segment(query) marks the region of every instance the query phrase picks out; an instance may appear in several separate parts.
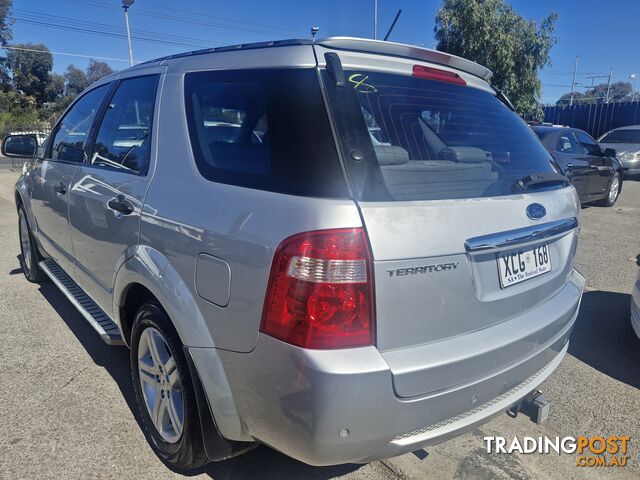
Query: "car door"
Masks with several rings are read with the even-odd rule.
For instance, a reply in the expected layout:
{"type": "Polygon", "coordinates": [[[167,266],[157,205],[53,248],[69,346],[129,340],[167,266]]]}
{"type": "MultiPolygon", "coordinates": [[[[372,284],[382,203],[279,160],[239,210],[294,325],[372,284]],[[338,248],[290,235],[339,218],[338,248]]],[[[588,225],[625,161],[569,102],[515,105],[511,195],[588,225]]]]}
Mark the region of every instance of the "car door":
{"type": "Polygon", "coordinates": [[[576,133],[577,138],[581,145],[588,162],[590,171],[589,182],[589,191],[591,196],[596,196],[600,197],[606,194],[613,171],[612,167],[608,165],[603,154],[603,151],[596,141],[586,133],[578,130],[576,133]]]}
{"type": "Polygon", "coordinates": [[[576,189],[582,201],[589,195],[589,189],[588,185],[591,172],[588,161],[585,157],[583,150],[573,131],[566,130],[558,134],[555,148],[554,157],[566,176],[569,178],[576,189]]]}
{"type": "Polygon", "coordinates": [[[152,126],[159,75],[147,75],[119,80],[115,87],[97,127],[87,162],[79,167],[70,190],[71,203],[69,214],[76,269],[77,282],[107,313],[111,313],[111,293],[115,275],[120,265],[133,254],[138,243],[139,221],[142,206],[149,181],[149,165],[152,147],[152,126]]]}
{"type": "Polygon", "coordinates": [[[42,158],[35,162],[29,185],[32,211],[36,222],[38,238],[45,252],[69,273],[73,275],[73,251],[68,221],[69,199],[69,192],[73,178],[86,155],[87,141],[98,110],[109,88],[108,83],[91,90],[84,94],[70,107],[56,126],[46,147],[42,158]]]}

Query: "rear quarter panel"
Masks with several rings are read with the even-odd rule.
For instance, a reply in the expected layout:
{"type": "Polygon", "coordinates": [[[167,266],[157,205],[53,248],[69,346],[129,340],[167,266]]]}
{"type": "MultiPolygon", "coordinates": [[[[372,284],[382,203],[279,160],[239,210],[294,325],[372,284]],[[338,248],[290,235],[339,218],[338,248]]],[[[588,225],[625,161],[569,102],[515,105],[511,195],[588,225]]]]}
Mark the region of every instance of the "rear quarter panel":
{"type": "Polygon", "coordinates": [[[159,125],[158,154],[155,174],[147,195],[141,218],[140,249],[150,249],[166,260],[176,276],[170,284],[176,282],[193,301],[199,315],[192,317],[177,313],[173,320],[184,344],[190,347],[205,347],[209,346],[243,352],[253,350],[257,341],[264,299],[274,251],[283,239],[297,233],[312,230],[361,226],[361,219],[352,200],[304,198],[214,183],[203,178],[197,170],[191,149],[184,112],[183,73],[167,73],[165,80],[159,125]],[[230,265],[229,304],[223,308],[201,297],[196,288],[196,259],[202,252],[220,259],[230,265]],[[210,335],[203,335],[199,321],[203,322],[210,335]]]}

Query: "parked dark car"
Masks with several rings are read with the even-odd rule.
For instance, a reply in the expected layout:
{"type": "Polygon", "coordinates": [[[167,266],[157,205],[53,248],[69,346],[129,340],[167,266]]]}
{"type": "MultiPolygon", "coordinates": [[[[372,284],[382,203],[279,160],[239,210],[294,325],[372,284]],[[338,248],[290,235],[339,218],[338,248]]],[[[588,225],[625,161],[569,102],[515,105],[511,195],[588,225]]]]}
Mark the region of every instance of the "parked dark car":
{"type": "Polygon", "coordinates": [[[544,126],[533,126],[532,128],[555,159],[558,166],[563,174],[568,177],[576,189],[582,204],[595,202],[599,205],[609,207],[614,205],[622,189],[622,165],[616,157],[616,151],[612,149],[604,149],[592,137],[582,130],[566,127],[544,126]]]}

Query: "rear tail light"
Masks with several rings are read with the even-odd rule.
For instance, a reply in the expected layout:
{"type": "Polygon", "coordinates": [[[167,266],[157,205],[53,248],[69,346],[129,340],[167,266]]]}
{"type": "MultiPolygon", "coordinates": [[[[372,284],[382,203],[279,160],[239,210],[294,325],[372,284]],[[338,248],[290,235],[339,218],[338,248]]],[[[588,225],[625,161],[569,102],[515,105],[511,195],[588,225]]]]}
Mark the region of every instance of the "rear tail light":
{"type": "Polygon", "coordinates": [[[457,73],[449,71],[421,65],[413,65],[413,77],[449,82],[460,85],[465,86],[467,85],[466,81],[457,74],[457,73]]]}
{"type": "Polygon", "coordinates": [[[280,340],[305,348],[324,349],[365,346],[373,344],[373,298],[370,255],[365,234],[362,228],[314,231],[293,236],[281,242],[274,256],[263,314],[261,331],[280,340]]]}

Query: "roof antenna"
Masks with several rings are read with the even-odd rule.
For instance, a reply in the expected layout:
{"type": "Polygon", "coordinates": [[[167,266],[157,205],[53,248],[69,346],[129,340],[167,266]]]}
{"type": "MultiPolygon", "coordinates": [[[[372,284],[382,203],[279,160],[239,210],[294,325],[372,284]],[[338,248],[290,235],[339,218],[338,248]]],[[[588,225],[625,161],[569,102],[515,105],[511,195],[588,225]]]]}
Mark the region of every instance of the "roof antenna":
{"type": "Polygon", "coordinates": [[[316,34],[318,33],[319,29],[319,27],[315,26],[314,25],[311,29],[312,41],[315,45],[316,34]]]}
{"type": "Polygon", "coordinates": [[[399,9],[387,33],[384,38],[384,41],[387,41],[395,26],[397,21],[399,18],[402,11],[403,10],[399,9]]]}

